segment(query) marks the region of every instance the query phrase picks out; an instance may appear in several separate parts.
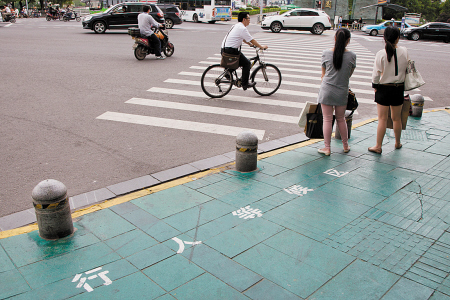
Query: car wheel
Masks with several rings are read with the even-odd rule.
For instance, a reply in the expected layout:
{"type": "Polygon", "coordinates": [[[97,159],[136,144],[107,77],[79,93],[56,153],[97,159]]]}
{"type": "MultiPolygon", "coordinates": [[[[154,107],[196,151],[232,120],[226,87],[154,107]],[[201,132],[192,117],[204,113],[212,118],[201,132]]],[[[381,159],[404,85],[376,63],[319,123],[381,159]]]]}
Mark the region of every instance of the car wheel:
{"type": "Polygon", "coordinates": [[[270,26],[271,31],[275,33],[279,33],[282,29],[282,24],[279,22],[273,22],[270,26]]]}
{"type": "Polygon", "coordinates": [[[411,39],[415,41],[419,40],[420,38],[420,34],[417,32],[413,32],[411,35],[411,39]]]}
{"type": "Polygon", "coordinates": [[[196,24],[197,23],[199,22],[198,17],[198,16],[199,15],[195,14],[193,16],[193,20],[196,24]]]}
{"type": "Polygon", "coordinates": [[[81,21],[81,18],[80,17],[76,17],[76,21],[79,22],[81,21]]]}
{"type": "Polygon", "coordinates": [[[169,19],[166,19],[165,22],[165,26],[168,30],[169,29],[173,28],[174,24],[173,20],[169,19]]]}
{"type": "Polygon", "coordinates": [[[370,31],[370,35],[373,36],[377,36],[378,34],[378,30],[374,29],[370,31]]]}
{"type": "Polygon", "coordinates": [[[315,23],[317,24],[314,24],[311,31],[313,34],[320,35],[323,33],[324,29],[324,25],[319,23],[315,23]]]}
{"type": "Polygon", "coordinates": [[[105,33],[106,29],[106,27],[105,23],[101,22],[102,21],[98,21],[93,24],[93,28],[95,33],[105,33]]]}

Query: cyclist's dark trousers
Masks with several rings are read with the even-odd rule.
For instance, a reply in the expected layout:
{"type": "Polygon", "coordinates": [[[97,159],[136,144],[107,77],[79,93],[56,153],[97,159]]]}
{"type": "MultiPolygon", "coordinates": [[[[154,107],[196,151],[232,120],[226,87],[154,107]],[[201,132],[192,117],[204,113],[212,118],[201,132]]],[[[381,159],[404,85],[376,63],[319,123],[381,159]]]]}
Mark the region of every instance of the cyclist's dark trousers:
{"type": "MultiPolygon", "coordinates": [[[[251,64],[249,60],[245,57],[243,53],[241,53],[240,56],[239,62],[239,66],[242,66],[242,78],[241,78],[243,86],[248,85],[249,77],[251,66],[251,64]]],[[[226,53],[231,54],[238,54],[240,53],[239,49],[227,47],[226,47],[222,50],[226,53]]]]}
{"type": "Polygon", "coordinates": [[[161,43],[159,38],[154,34],[153,34],[149,37],[147,37],[149,41],[149,43],[153,46],[154,50],[156,56],[161,56],[161,43]]]}

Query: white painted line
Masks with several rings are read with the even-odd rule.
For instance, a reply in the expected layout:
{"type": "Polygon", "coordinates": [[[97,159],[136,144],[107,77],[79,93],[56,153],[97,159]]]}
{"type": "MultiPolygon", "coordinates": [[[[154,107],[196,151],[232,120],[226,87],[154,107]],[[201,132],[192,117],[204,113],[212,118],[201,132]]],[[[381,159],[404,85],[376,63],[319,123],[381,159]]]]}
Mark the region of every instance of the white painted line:
{"type": "MultiPolygon", "coordinates": [[[[306,92],[296,90],[292,90],[278,89],[276,93],[279,94],[292,95],[296,96],[305,97],[316,98],[317,100],[318,93],[306,92]]],[[[195,81],[176,79],[168,79],[163,82],[190,85],[197,86],[201,85],[199,81],[195,81]]],[[[358,102],[361,103],[371,104],[375,104],[374,100],[372,99],[368,99],[357,97],[358,102]]],[[[267,89],[261,88],[262,91],[268,91],[267,89]]],[[[283,86],[283,81],[282,84],[283,86]]]]}
{"type": "Polygon", "coordinates": [[[85,272],[85,274],[90,274],[98,271],[102,269],[102,267],[98,267],[98,268],[93,269],[89,271],[85,272]]]}
{"type": "Polygon", "coordinates": [[[241,132],[245,130],[249,130],[255,133],[259,140],[263,139],[266,130],[261,130],[246,128],[222,125],[204,123],[171,119],[153,117],[138,115],[114,112],[109,112],[109,111],[97,117],[97,119],[115,121],[143,125],[159,127],[192,131],[225,135],[236,136],[241,132]]]}
{"type": "MultiPolygon", "coordinates": [[[[225,95],[227,96],[220,98],[221,101],[230,101],[250,103],[268,105],[278,106],[285,107],[302,108],[306,105],[304,103],[287,101],[277,100],[272,99],[259,96],[254,97],[256,98],[249,97],[229,95],[225,95]]],[[[163,88],[153,87],[147,91],[151,92],[162,93],[168,94],[192,97],[196,97],[207,100],[211,99],[202,92],[183,90],[169,89],[163,88]]]]}
{"type": "MultiPolygon", "coordinates": [[[[299,58],[303,58],[307,57],[316,60],[320,61],[322,56],[322,53],[318,54],[308,53],[306,53],[302,51],[296,52],[292,52],[286,53],[288,52],[284,51],[281,53],[269,53],[265,52],[264,54],[259,56],[266,57],[284,57],[291,58],[295,60],[299,58]]],[[[357,64],[363,64],[372,65],[373,67],[374,57],[362,58],[357,55],[357,64]]],[[[253,51],[249,50],[245,51],[242,51],[247,57],[251,55],[254,56],[255,54],[253,51]]],[[[214,55],[219,55],[220,57],[220,54],[216,54],[214,55]]]]}
{"type": "Polygon", "coordinates": [[[179,246],[179,250],[178,248],[177,254],[181,254],[184,250],[185,247],[183,241],[180,239],[176,237],[172,238],[172,240],[174,240],[179,246]]]}
{"type": "MultiPolygon", "coordinates": [[[[275,62],[274,65],[275,65],[279,68],[280,64],[282,66],[286,66],[302,68],[306,68],[321,69],[321,66],[319,62],[319,64],[309,65],[303,64],[299,64],[284,62],[275,62]]],[[[218,64],[220,58],[211,58],[211,61],[201,61],[198,63],[209,65],[218,64]]],[[[372,75],[372,71],[367,70],[363,70],[356,68],[354,73],[359,73],[368,74],[372,75]]],[[[266,61],[266,63],[270,63],[270,59],[269,61],[266,61]]]]}
{"type": "Polygon", "coordinates": [[[216,114],[223,115],[241,117],[249,118],[272,121],[287,123],[298,124],[298,116],[291,116],[272,114],[259,112],[240,110],[219,107],[207,106],[175,102],[164,101],[147,99],[139,98],[132,98],[124,103],[143,105],[147,106],[165,108],[189,111],[204,113],[216,114]]]}
{"type": "MultiPolygon", "coordinates": [[[[282,78],[293,78],[311,80],[317,81],[321,81],[321,80],[320,76],[313,76],[299,75],[282,73],[282,78]]],[[[179,75],[201,77],[203,73],[189,72],[180,72],[179,75]]],[[[359,85],[368,86],[372,87],[372,84],[370,82],[352,81],[351,79],[350,84],[353,85],[359,85]]],[[[199,67],[199,69],[205,70],[205,68],[203,67],[199,67]]],[[[211,77],[214,75],[210,75],[206,77],[211,77]]],[[[196,68],[194,67],[190,67],[194,69],[196,68]]],[[[319,71],[318,74],[320,73],[319,71]]]]}

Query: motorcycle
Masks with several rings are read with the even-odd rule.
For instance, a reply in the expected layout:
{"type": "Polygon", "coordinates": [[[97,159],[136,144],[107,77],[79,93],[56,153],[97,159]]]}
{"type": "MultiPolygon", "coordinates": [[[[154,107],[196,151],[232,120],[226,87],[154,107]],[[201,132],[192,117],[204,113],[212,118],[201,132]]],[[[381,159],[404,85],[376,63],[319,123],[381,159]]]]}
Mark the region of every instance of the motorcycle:
{"type": "MultiPolygon", "coordinates": [[[[141,36],[139,28],[129,28],[128,33],[132,38],[135,42],[132,48],[134,52],[136,59],[141,60],[145,59],[146,56],[150,54],[155,54],[155,52],[152,44],[149,44],[148,39],[141,36]]],[[[169,41],[168,34],[167,30],[163,30],[154,28],[152,29],[160,39],[161,45],[161,51],[168,57],[172,56],[174,52],[174,45],[169,41]]]]}
{"type": "Polygon", "coordinates": [[[46,19],[47,21],[56,20],[61,20],[60,16],[57,13],[53,14],[52,14],[47,11],[46,15],[46,19]]]}
{"type": "MultiPolygon", "coordinates": [[[[14,14],[12,13],[8,15],[5,15],[3,18],[4,23],[5,22],[9,22],[14,23],[16,22],[16,18],[14,14]]],[[[2,15],[4,15],[3,13],[2,15]]]]}
{"type": "Polygon", "coordinates": [[[81,21],[81,17],[79,17],[77,13],[73,11],[69,11],[71,12],[66,12],[63,16],[64,23],[65,22],[72,20],[77,20],[75,21],[79,22],[81,21]]]}

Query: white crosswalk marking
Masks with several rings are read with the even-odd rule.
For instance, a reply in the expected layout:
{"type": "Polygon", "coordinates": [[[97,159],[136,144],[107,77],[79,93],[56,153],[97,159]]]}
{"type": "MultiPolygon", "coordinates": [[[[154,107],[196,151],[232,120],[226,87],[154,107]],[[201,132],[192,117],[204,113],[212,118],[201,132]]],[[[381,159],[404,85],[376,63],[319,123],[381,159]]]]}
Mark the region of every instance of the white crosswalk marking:
{"type": "Polygon", "coordinates": [[[122,122],[136,124],[168,128],[201,132],[237,136],[241,132],[245,130],[252,130],[261,141],[263,139],[265,131],[261,130],[221,125],[179,120],[170,119],[153,117],[138,115],[115,112],[109,112],[109,111],[97,117],[98,119],[122,122]]]}
{"type": "MultiPolygon", "coordinates": [[[[299,115],[306,102],[316,102],[321,82],[321,59],[323,50],[332,48],[334,44],[333,36],[295,35],[274,35],[260,34],[255,38],[261,43],[269,45],[269,50],[260,55],[264,62],[275,64],[282,73],[282,81],[281,86],[273,96],[263,97],[258,95],[251,89],[244,93],[239,89],[234,87],[229,94],[219,99],[210,99],[201,89],[200,80],[206,68],[210,65],[219,63],[221,58],[219,53],[207,56],[197,63],[165,80],[161,85],[147,88],[150,99],[134,97],[124,101],[131,110],[133,105],[141,107],[140,114],[108,111],[97,117],[97,119],[117,122],[134,124],[221,135],[234,136],[244,130],[251,130],[256,133],[259,139],[263,139],[269,128],[250,128],[233,126],[237,118],[241,118],[247,124],[260,124],[256,127],[266,124],[257,121],[276,122],[275,128],[282,126],[292,126],[296,128],[299,115]],[[162,110],[168,113],[175,112],[179,119],[163,118],[151,115],[162,110]],[[211,120],[211,116],[217,116],[219,124],[204,123],[204,119],[211,120]],[[183,114],[189,113],[189,119],[194,121],[183,120],[183,114]],[[226,116],[233,117],[233,121],[225,117],[219,116],[226,116]]],[[[357,54],[357,67],[350,81],[350,85],[361,105],[374,105],[374,93],[371,82],[374,54],[363,47],[356,40],[352,40],[349,49],[357,54]]],[[[242,51],[248,59],[255,56],[255,50],[244,45],[242,51]]],[[[213,81],[204,82],[206,86],[214,86],[213,81]]],[[[241,74],[241,70],[237,70],[238,78],[241,74]]],[[[428,97],[424,97],[428,101],[433,101],[428,97]]],[[[208,78],[214,77],[207,74],[208,78]]]]}

